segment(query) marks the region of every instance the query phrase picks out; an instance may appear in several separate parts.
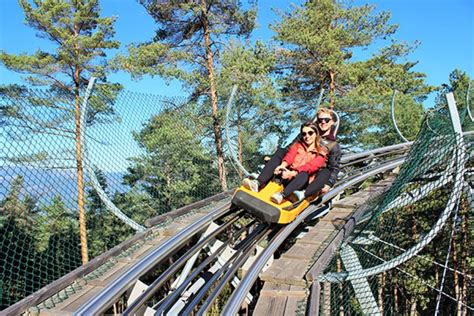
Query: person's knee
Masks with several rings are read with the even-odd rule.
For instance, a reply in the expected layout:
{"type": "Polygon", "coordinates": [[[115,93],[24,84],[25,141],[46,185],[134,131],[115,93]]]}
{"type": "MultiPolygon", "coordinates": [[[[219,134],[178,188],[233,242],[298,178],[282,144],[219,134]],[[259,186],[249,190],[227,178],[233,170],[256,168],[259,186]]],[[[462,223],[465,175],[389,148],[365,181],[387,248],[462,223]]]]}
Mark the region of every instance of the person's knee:
{"type": "Polygon", "coordinates": [[[309,179],[309,174],[306,172],[299,172],[295,178],[296,180],[296,178],[302,182],[307,182],[309,179]]]}

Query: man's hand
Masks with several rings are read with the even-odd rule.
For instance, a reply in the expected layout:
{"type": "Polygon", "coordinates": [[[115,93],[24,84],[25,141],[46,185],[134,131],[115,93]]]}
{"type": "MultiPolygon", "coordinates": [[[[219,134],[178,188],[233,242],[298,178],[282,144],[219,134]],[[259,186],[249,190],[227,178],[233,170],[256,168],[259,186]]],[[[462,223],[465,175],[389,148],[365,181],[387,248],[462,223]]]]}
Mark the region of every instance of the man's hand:
{"type": "Polygon", "coordinates": [[[325,185],[321,190],[321,193],[324,194],[328,192],[331,188],[329,185],[325,185]]]}

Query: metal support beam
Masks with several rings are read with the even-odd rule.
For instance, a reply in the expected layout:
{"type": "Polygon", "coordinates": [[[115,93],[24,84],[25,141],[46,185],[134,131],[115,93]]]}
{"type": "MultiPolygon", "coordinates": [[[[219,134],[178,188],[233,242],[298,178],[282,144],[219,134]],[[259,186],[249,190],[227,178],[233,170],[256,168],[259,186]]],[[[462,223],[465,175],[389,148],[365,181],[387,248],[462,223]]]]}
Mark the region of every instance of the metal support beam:
{"type": "Polygon", "coordinates": [[[451,91],[450,93],[446,94],[446,97],[451,118],[454,131],[457,134],[462,134],[462,128],[459,115],[454,97],[454,95],[451,91]]]}
{"type": "MultiPolygon", "coordinates": [[[[355,295],[360,305],[363,315],[381,315],[374,296],[371,289],[369,284],[366,278],[352,279],[351,283],[355,293],[355,295]]],[[[347,271],[358,271],[362,270],[362,266],[354,249],[348,245],[347,245],[341,250],[340,255],[343,263],[347,271]]]]}

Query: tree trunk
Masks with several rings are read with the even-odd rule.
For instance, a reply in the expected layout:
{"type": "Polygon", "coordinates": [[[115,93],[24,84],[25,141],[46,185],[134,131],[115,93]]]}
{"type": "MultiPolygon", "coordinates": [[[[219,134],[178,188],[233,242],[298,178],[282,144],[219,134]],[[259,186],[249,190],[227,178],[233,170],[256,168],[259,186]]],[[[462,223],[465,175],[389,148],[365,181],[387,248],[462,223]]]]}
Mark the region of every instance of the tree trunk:
{"type": "Polygon", "coordinates": [[[393,289],[394,301],[394,310],[395,314],[398,314],[399,310],[398,292],[398,284],[397,280],[399,280],[395,277],[394,276],[392,283],[394,287],[393,289]]]}
{"type": "Polygon", "coordinates": [[[329,96],[330,94],[330,109],[333,110],[335,106],[335,72],[331,71],[329,71],[330,83],[329,96]]]}
{"type": "Polygon", "coordinates": [[[218,106],[217,93],[214,78],[214,71],[213,56],[211,48],[210,33],[207,15],[207,7],[206,0],[201,0],[202,10],[202,19],[205,45],[208,76],[210,89],[210,95],[212,110],[213,127],[217,158],[217,164],[220,183],[223,191],[227,191],[226,171],[224,161],[221,127],[218,116],[218,106]]]}
{"type": "Polygon", "coordinates": [[[381,316],[382,315],[384,315],[384,297],[385,279],[385,273],[387,272],[383,272],[383,273],[379,275],[378,297],[378,303],[381,316]]]}
{"type": "MultiPolygon", "coordinates": [[[[416,308],[417,310],[417,294],[413,294],[411,293],[410,292],[412,300],[410,304],[410,315],[414,316],[417,315],[416,308]]],[[[418,239],[417,226],[417,221],[414,213],[412,213],[412,239],[415,243],[418,239]]],[[[413,212],[412,208],[410,207],[409,206],[410,212],[413,212]]]]}
{"type": "MultiPolygon", "coordinates": [[[[440,270],[438,265],[436,265],[434,266],[435,274],[435,284],[438,285],[440,281],[440,270]]],[[[433,254],[435,255],[435,259],[438,253],[438,250],[435,243],[433,243],[433,254]]]]}
{"type": "MultiPolygon", "coordinates": [[[[468,269],[469,249],[471,242],[469,239],[469,231],[468,229],[469,225],[467,213],[470,207],[467,201],[465,199],[461,204],[461,218],[462,223],[461,232],[461,265],[462,281],[461,302],[467,305],[467,296],[468,290],[467,285],[469,281],[465,278],[468,273],[468,269]]],[[[467,315],[467,307],[464,305],[461,310],[461,315],[467,315]]]]}
{"type": "Polygon", "coordinates": [[[79,214],[79,223],[80,233],[81,251],[82,263],[85,264],[88,262],[88,247],[87,242],[86,221],[84,203],[84,177],[83,172],[82,149],[82,145],[80,140],[81,132],[80,110],[79,81],[79,69],[76,65],[74,73],[75,83],[75,108],[74,112],[75,114],[75,147],[77,179],[77,191],[78,197],[77,202],[79,214]]]}
{"type": "Polygon", "coordinates": [[[467,310],[466,306],[461,304],[462,303],[468,305],[467,298],[467,285],[468,281],[465,276],[468,275],[467,267],[467,263],[469,258],[469,254],[468,245],[470,245],[469,234],[468,229],[469,225],[467,217],[467,212],[469,209],[469,202],[464,198],[461,202],[459,214],[461,218],[461,234],[459,242],[459,248],[460,258],[459,258],[461,274],[460,289],[457,311],[458,315],[467,315],[467,310]]]}
{"type": "MultiPolygon", "coordinates": [[[[455,272],[453,278],[454,292],[454,296],[456,300],[458,303],[456,307],[456,315],[460,315],[460,307],[463,306],[459,304],[460,300],[460,291],[459,276],[457,272],[455,272]]],[[[459,266],[458,249],[458,243],[457,238],[454,237],[452,241],[452,251],[453,267],[457,268],[459,266]]]]}
{"type": "Polygon", "coordinates": [[[331,283],[329,282],[324,282],[323,285],[323,294],[324,292],[323,300],[323,304],[322,315],[326,316],[331,315],[331,283]]]}
{"type": "Polygon", "coordinates": [[[418,315],[417,310],[417,305],[416,301],[415,301],[411,303],[410,308],[410,316],[414,316],[418,315]]]}
{"type": "MultiPolygon", "coordinates": [[[[343,290],[343,283],[340,283],[338,287],[339,287],[339,302],[338,300],[339,308],[339,314],[340,316],[344,316],[344,307],[343,303],[344,299],[343,290]]],[[[340,257],[338,257],[337,260],[337,272],[341,272],[342,270],[342,266],[340,257]]]]}

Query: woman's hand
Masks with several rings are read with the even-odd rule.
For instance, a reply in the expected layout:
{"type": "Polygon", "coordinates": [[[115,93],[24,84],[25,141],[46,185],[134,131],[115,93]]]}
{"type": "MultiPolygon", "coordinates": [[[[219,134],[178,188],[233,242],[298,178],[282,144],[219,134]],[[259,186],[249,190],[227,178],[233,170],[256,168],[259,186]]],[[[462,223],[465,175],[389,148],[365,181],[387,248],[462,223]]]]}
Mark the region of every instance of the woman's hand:
{"type": "Polygon", "coordinates": [[[285,179],[291,179],[295,177],[298,173],[297,171],[285,169],[282,173],[282,178],[285,179]]]}
{"type": "Polygon", "coordinates": [[[286,165],[282,164],[281,164],[275,168],[274,173],[275,175],[279,175],[283,173],[286,169],[286,165]]]}

